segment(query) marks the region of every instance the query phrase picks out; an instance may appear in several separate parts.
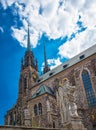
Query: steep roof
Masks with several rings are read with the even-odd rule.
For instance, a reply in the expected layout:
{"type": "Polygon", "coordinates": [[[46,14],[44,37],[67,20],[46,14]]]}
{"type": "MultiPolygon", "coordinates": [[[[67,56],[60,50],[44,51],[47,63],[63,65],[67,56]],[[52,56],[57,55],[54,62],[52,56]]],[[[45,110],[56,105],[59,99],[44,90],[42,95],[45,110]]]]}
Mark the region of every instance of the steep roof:
{"type": "Polygon", "coordinates": [[[46,86],[47,85],[41,85],[35,92],[31,97],[31,99],[35,98],[44,94],[47,93],[53,96],[54,96],[54,93],[51,88],[46,86]]]}
{"type": "Polygon", "coordinates": [[[96,54],[96,44],[86,50],[82,52],[74,57],[70,59],[66,62],[65,62],[62,64],[53,69],[39,77],[39,79],[37,83],[36,84],[43,82],[45,80],[46,80],[51,77],[63,71],[76,64],[82,61],[83,60],[84,60],[89,57],[95,54],[96,54]]]}

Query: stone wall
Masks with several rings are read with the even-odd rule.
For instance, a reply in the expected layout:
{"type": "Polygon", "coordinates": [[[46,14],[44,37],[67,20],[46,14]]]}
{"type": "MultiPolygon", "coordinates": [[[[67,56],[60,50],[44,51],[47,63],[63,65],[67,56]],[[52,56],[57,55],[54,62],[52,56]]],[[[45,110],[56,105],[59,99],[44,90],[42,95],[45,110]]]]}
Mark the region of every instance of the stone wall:
{"type": "MultiPolygon", "coordinates": [[[[85,70],[87,70],[90,76],[91,81],[92,85],[95,94],[96,96],[96,55],[92,55],[84,60],[82,60],[76,64],[75,64],[67,69],[61,70],[63,71],[53,76],[51,76],[46,80],[37,84],[33,87],[33,86],[29,89],[30,93],[28,96],[31,97],[31,96],[40,86],[44,84],[45,85],[49,87],[54,90],[54,83],[56,79],[67,78],[69,79],[71,85],[75,85],[76,86],[75,101],[78,107],[78,112],[79,114],[82,118],[84,124],[87,129],[88,130],[93,130],[92,127],[92,123],[94,123],[90,120],[90,116],[93,116],[93,107],[90,111],[90,107],[89,109],[88,104],[85,91],[84,86],[82,79],[82,72],[85,70]]],[[[35,117],[34,116],[34,105],[40,103],[38,102],[42,103],[43,109],[42,108],[43,112],[41,113],[46,115],[47,112],[46,106],[46,102],[45,97],[48,95],[43,95],[31,100],[30,100],[27,102],[23,101],[25,100],[23,96],[22,102],[23,110],[26,108],[28,108],[30,114],[31,126],[35,127],[36,126],[40,127],[41,126],[46,128],[47,127],[49,128],[48,123],[49,123],[45,115],[44,119],[43,116],[43,115],[35,117]],[[33,121],[33,117],[35,122],[31,122],[33,121]],[[40,124],[41,121],[41,125],[37,125],[40,124]],[[29,105],[24,105],[27,104],[29,105]],[[40,119],[42,118],[42,120],[40,119]],[[47,123],[47,126],[46,125],[47,123]]],[[[60,120],[56,110],[57,109],[56,100],[57,99],[50,98],[51,107],[52,111],[50,120],[51,124],[52,122],[56,124],[56,129],[57,128],[60,127],[60,120]],[[57,124],[57,119],[59,119],[58,123],[57,124]],[[56,120],[56,123],[55,122],[56,120]]],[[[17,119],[20,119],[21,121],[25,121],[24,120],[23,116],[20,116],[23,118],[18,117],[17,119]]],[[[24,125],[24,123],[18,123],[15,125],[24,125]]],[[[18,109],[17,114],[17,115],[21,115],[18,113],[22,112],[18,109]]],[[[94,113],[96,113],[96,108],[95,111],[94,113]]],[[[0,129],[1,130],[6,130],[4,129],[0,129]]],[[[6,120],[6,124],[8,124],[7,122],[6,120]]],[[[18,107],[18,103],[17,106],[18,107]]],[[[14,130],[13,128],[12,130],[14,130]]],[[[59,109],[58,110],[59,112],[59,109]]],[[[13,113],[14,115],[14,112],[13,113]]],[[[50,116],[50,113],[49,114],[50,116]]]]}
{"type": "Polygon", "coordinates": [[[28,128],[24,127],[14,126],[16,127],[12,126],[0,126],[0,130],[59,130],[61,129],[57,129],[45,128],[33,128],[27,127],[28,128]]]}

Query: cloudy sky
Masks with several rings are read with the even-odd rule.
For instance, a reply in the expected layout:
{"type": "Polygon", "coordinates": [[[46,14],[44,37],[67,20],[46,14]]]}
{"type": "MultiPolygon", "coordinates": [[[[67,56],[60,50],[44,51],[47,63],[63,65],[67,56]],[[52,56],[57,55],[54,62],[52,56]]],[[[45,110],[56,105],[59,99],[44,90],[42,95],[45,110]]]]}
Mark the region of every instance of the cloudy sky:
{"type": "Polygon", "coordinates": [[[39,63],[39,69],[40,75],[42,72],[44,57],[43,52],[44,42],[46,45],[48,63],[51,69],[71,58],[93,45],[96,44],[96,0],[41,0],[0,0],[0,70],[0,124],[4,124],[4,116],[7,110],[11,108],[15,104],[18,94],[18,83],[20,72],[20,67],[21,59],[26,51],[27,41],[27,35],[28,23],[30,27],[30,35],[32,50],[39,63]]]}

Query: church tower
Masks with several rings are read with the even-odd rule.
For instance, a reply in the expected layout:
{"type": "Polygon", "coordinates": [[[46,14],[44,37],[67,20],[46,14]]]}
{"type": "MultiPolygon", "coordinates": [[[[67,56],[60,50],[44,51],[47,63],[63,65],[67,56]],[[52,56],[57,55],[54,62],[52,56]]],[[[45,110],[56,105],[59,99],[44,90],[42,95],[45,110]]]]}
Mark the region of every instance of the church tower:
{"type": "Polygon", "coordinates": [[[32,68],[33,68],[38,71],[37,61],[35,64],[34,59],[34,55],[32,51],[31,50],[30,39],[29,26],[28,27],[28,34],[27,45],[27,49],[25,53],[24,59],[22,63],[22,69],[24,69],[30,66],[32,68]]]}
{"type": "MultiPolygon", "coordinates": [[[[29,90],[34,84],[37,80],[38,76],[38,64],[37,59],[35,62],[34,57],[34,55],[32,51],[31,52],[30,38],[29,25],[28,27],[28,32],[27,45],[27,49],[25,53],[24,57],[21,62],[21,70],[19,82],[19,96],[20,102],[27,104],[26,103],[26,102],[29,98],[30,97],[29,94],[29,90]],[[22,101],[22,100],[24,99],[25,101],[22,101]],[[21,98],[24,97],[25,97],[25,98],[21,98]]],[[[23,105],[24,107],[24,104],[23,105]]]]}
{"type": "Polygon", "coordinates": [[[45,42],[44,45],[44,65],[45,63],[43,70],[43,74],[44,74],[49,71],[50,71],[50,69],[48,65],[46,54],[45,42]]]}
{"type": "Polygon", "coordinates": [[[27,43],[27,47],[24,57],[21,61],[21,69],[19,83],[19,87],[18,98],[17,102],[18,108],[18,122],[17,124],[21,125],[25,125],[27,120],[27,122],[29,121],[30,123],[30,120],[27,105],[28,107],[28,101],[30,98],[30,88],[32,88],[37,80],[38,76],[38,64],[37,60],[34,60],[34,55],[32,51],[31,52],[30,38],[29,25],[28,28],[28,34],[27,43]],[[27,116],[26,114],[27,111],[27,116]]]}

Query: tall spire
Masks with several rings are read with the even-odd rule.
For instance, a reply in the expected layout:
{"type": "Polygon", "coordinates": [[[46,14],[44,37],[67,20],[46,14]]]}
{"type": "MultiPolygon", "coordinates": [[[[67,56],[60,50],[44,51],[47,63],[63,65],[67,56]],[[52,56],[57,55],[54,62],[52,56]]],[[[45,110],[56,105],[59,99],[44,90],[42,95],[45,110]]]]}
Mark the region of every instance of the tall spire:
{"type": "Polygon", "coordinates": [[[30,36],[29,25],[28,26],[28,32],[27,36],[28,34],[27,39],[27,48],[24,58],[24,67],[31,66],[34,68],[35,68],[34,57],[33,52],[31,50],[30,40],[30,36]]]}
{"type": "Polygon", "coordinates": [[[44,59],[45,65],[43,71],[43,73],[45,73],[49,71],[50,69],[48,65],[46,54],[45,41],[44,44],[44,59]]]}
{"type": "Polygon", "coordinates": [[[28,23],[28,33],[27,46],[27,50],[30,51],[31,51],[30,38],[29,25],[28,23]]]}

